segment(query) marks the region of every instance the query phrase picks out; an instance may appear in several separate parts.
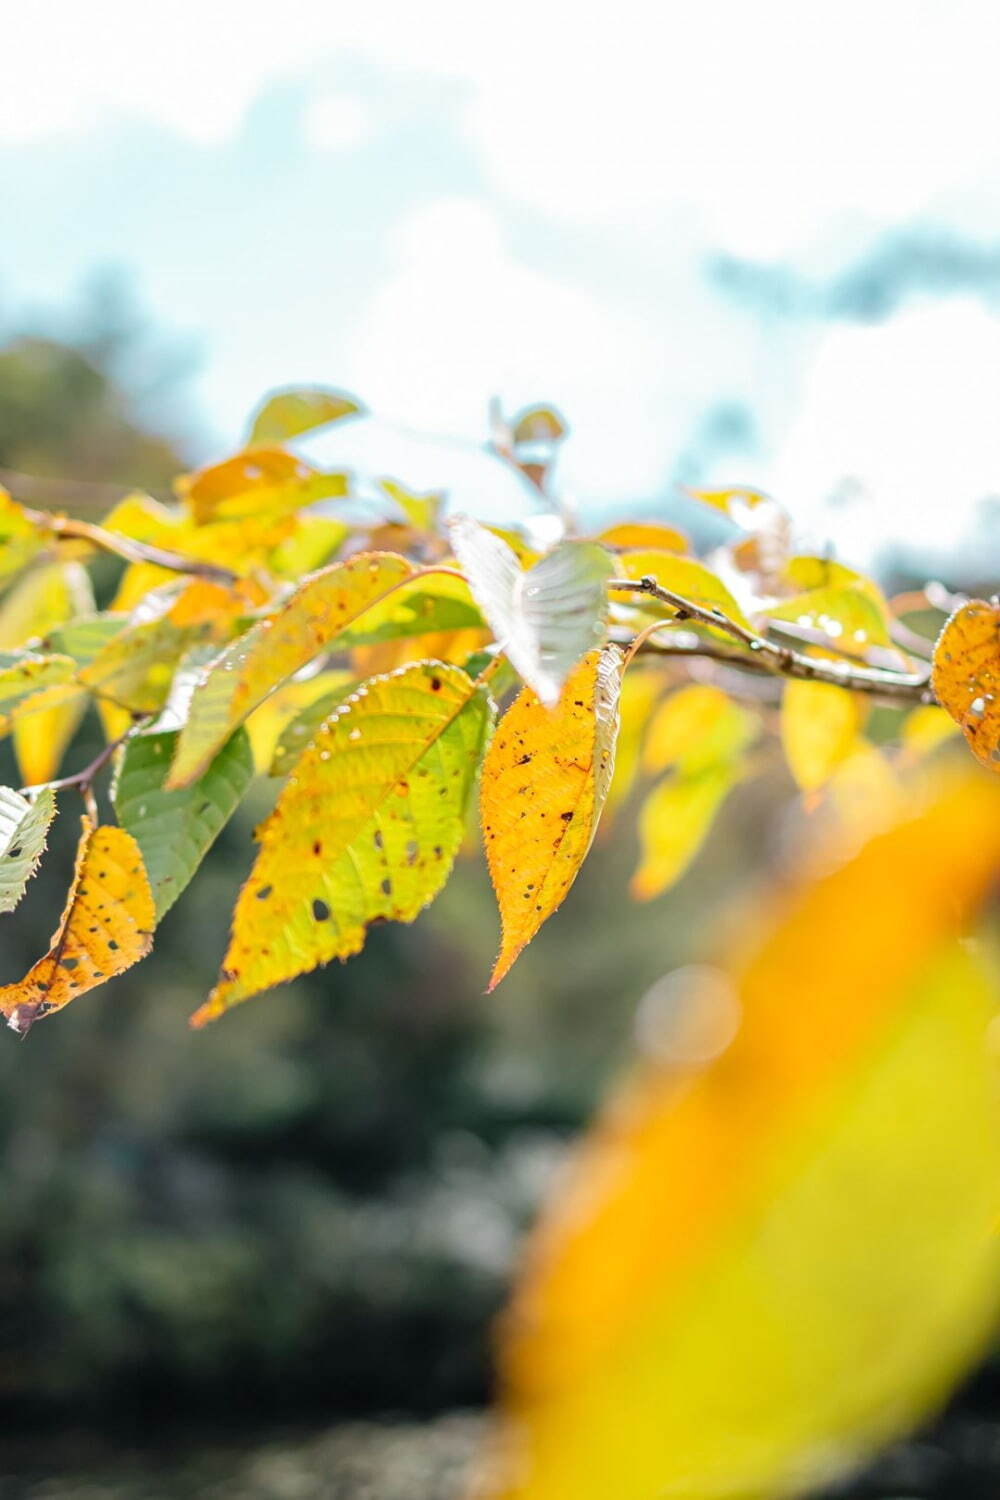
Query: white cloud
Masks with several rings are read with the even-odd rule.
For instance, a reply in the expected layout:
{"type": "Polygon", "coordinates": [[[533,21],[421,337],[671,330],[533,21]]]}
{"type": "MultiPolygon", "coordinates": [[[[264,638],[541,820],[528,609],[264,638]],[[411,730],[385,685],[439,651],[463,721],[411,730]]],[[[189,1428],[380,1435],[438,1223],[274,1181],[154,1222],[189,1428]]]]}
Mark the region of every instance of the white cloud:
{"type": "Polygon", "coordinates": [[[338,151],[351,149],[361,144],[367,136],[367,121],[365,111],[359,99],[342,93],[329,92],[320,94],[311,101],[307,110],[304,125],[304,134],[307,144],[318,149],[338,151]]]}

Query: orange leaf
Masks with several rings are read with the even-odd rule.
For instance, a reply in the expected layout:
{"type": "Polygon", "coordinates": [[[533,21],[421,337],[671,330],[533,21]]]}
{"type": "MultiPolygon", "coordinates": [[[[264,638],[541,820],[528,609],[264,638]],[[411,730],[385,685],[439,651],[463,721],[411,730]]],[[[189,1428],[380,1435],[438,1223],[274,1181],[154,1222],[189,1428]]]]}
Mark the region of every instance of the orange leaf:
{"type": "Polygon", "coordinates": [[[492,991],[568,892],[591,845],[613,772],[622,657],[615,646],[589,652],[570,675],[554,708],[544,708],[533,690],[525,687],[505,715],[484,761],[480,790],[481,816],[487,859],[501,914],[503,941],[488,987],[492,991]]]}
{"type": "Polygon", "coordinates": [[[121,828],[103,826],[94,828],[85,817],[73,880],[63,915],[46,956],[37,961],[21,981],[0,988],[0,1009],[13,1029],[24,1035],[37,1019],[60,1009],[81,994],[120,973],[144,957],[151,947],[155,916],[154,902],[137,842],[121,828]]]}
{"type": "Polygon", "coordinates": [[[1000,772],[1000,606],[980,600],[972,600],[955,611],[943,628],[934,651],[932,682],[938,701],[958,724],[977,758],[994,772],[1000,772]]]}

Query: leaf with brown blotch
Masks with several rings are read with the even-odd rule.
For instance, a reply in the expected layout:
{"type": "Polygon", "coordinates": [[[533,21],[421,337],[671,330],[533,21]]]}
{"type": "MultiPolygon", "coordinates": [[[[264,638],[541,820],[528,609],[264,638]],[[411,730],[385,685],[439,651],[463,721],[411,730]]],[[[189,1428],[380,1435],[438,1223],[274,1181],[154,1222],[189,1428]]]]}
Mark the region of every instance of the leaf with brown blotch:
{"type": "Polygon", "coordinates": [[[75,871],[65,910],[46,956],[37,961],[21,981],[0,988],[0,1009],[12,1029],[24,1035],[38,1018],[58,1010],[87,991],[137,963],[150,950],[156,920],[153,898],[137,842],[121,828],[102,826],[96,828],[84,817],[75,871]]]}
{"type": "Polygon", "coordinates": [[[1000,605],[973,599],[957,609],[945,624],[934,650],[932,684],[938,701],[957,723],[977,758],[994,772],[1000,772],[1000,605]]]}
{"type": "Polygon", "coordinates": [[[524,689],[504,716],[484,762],[480,793],[481,819],[488,864],[501,915],[503,939],[488,989],[492,991],[568,892],[591,845],[613,774],[622,656],[618,648],[611,646],[588,653],[567,679],[555,708],[546,708],[530,688],[524,689]]]}

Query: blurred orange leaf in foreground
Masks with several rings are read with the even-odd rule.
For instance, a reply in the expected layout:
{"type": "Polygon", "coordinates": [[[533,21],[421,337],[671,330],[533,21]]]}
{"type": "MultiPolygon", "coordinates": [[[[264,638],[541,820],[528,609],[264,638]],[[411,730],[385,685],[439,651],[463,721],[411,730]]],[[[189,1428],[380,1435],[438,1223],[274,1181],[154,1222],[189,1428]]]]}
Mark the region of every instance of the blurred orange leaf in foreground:
{"type": "Polygon", "coordinates": [[[850,861],[792,889],[748,925],[746,947],[716,970],[693,970],[680,1016],[645,1038],[648,1054],[599,1121],[542,1224],[502,1331],[503,1411],[487,1494],[509,1500],[745,1499],[804,1491],[851,1467],[942,1399],[988,1338],[1000,1291],[1000,1094],[987,1036],[996,997],[988,962],[966,935],[1000,865],[1000,789],[976,774],[943,783],[920,811],[869,841],[850,861]]]}

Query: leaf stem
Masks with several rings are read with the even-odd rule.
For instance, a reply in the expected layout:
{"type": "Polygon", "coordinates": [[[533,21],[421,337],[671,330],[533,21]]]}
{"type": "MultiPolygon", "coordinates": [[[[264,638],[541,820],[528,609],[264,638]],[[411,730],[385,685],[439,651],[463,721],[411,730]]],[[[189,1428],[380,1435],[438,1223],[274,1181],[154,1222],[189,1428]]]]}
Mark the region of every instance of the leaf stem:
{"type": "Polygon", "coordinates": [[[20,788],[23,795],[28,795],[40,791],[47,787],[52,790],[62,790],[75,787],[80,790],[92,819],[96,822],[96,808],[93,803],[92,788],[95,778],[120,747],[137,732],[151,722],[156,715],[143,713],[123,733],[110,742],[85,766],[79,771],[60,779],[20,788]]]}
{"type": "MultiPolygon", "coordinates": [[[[771,640],[729,618],[718,608],[699,605],[660,585],[651,574],[637,580],[611,579],[608,589],[648,595],[673,608],[678,620],[691,620],[726,633],[743,646],[749,654],[735,653],[736,663],[789,679],[825,682],[851,690],[918,704],[935,703],[929,672],[903,673],[881,668],[856,665],[847,660],[808,656],[771,640]]],[[[703,649],[686,651],[682,654],[713,654],[703,649]]]]}

